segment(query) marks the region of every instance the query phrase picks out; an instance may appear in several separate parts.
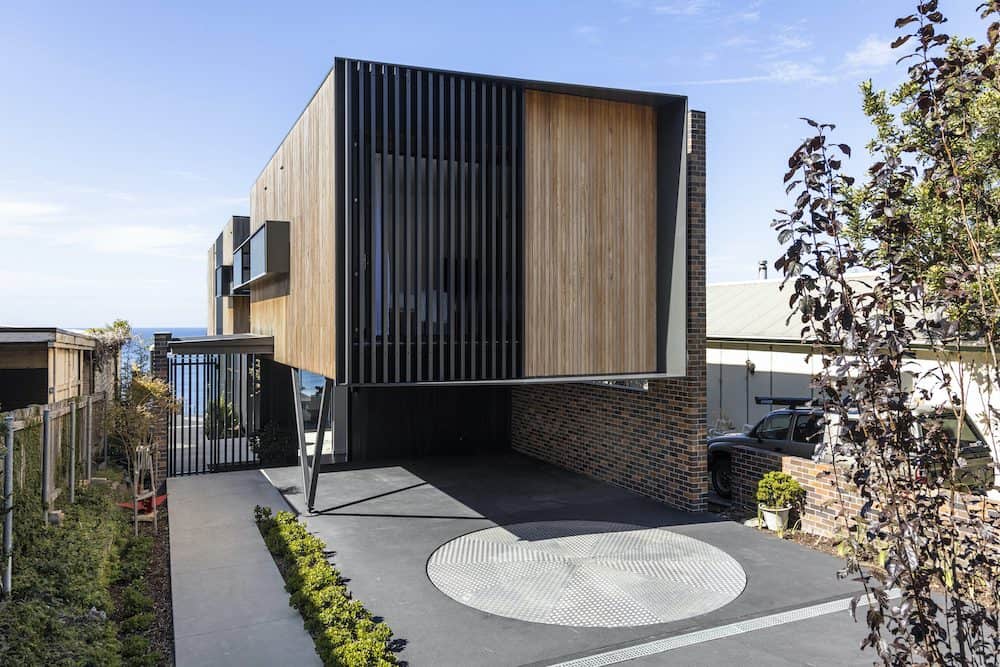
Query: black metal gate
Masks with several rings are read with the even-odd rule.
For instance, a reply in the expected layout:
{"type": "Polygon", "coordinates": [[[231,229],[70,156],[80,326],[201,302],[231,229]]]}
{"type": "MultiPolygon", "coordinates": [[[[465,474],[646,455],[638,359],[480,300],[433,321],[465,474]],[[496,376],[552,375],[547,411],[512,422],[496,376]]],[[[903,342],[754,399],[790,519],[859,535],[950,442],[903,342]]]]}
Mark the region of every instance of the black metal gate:
{"type": "Polygon", "coordinates": [[[260,467],[260,462],[251,445],[251,437],[258,431],[261,420],[261,363],[256,354],[170,354],[169,359],[169,378],[179,409],[171,415],[168,430],[167,476],[174,476],[260,467]]]}

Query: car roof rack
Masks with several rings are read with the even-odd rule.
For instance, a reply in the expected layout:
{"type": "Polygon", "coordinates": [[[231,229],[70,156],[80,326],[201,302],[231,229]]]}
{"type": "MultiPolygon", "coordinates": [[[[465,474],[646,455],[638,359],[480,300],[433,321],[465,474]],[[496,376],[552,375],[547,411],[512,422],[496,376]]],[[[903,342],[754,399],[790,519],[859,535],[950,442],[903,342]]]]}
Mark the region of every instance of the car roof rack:
{"type": "Polygon", "coordinates": [[[813,399],[809,397],[786,397],[764,396],[755,396],[755,403],[758,405],[783,406],[794,408],[811,403],[813,399]]]}

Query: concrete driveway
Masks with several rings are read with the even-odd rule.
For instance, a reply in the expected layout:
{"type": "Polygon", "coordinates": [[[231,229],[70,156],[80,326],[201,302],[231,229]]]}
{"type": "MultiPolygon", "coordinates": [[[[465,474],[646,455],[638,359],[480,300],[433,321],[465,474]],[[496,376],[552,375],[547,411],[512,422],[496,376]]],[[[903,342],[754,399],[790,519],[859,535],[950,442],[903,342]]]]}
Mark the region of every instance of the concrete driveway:
{"type": "Polygon", "coordinates": [[[398,656],[413,666],[563,664],[597,666],[633,659],[639,664],[744,664],[749,660],[788,664],[872,664],[857,648],[863,629],[846,615],[843,601],[854,592],[853,584],[836,579],[839,560],[712,515],[680,512],[630,492],[512,453],[494,456],[430,458],[322,473],[313,515],[305,511],[300,468],[271,469],[264,472],[311,529],[326,541],[353,594],[377,615],[383,617],[406,646],[398,656]],[[643,528],[665,528],[678,539],[691,538],[729,554],[745,571],[746,586],[733,601],[706,613],[670,622],[620,627],[577,627],[525,621],[481,611],[444,594],[428,579],[427,562],[439,547],[463,535],[491,527],[554,521],[611,523],[643,528]],[[733,623],[762,618],[746,626],[733,623]]]}

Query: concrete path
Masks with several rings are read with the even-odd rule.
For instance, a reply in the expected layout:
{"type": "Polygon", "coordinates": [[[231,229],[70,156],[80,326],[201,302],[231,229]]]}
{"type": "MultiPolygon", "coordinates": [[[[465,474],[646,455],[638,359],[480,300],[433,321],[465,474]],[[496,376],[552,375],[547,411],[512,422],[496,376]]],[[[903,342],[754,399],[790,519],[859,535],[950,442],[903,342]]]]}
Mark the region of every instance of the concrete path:
{"type": "Polygon", "coordinates": [[[291,607],[282,579],[253,521],[253,509],[256,504],[271,506],[275,511],[287,508],[282,497],[258,470],[168,479],[170,526],[170,553],[176,662],[178,667],[240,665],[321,665],[298,611],[291,607]]]}

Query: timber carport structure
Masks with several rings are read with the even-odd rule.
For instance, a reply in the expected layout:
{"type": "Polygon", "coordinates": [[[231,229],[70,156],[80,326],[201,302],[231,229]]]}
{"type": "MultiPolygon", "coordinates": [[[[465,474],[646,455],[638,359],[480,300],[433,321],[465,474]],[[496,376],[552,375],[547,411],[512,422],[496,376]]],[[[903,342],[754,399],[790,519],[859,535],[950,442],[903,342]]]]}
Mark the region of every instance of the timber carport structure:
{"type": "Polygon", "coordinates": [[[705,120],[682,96],[507,78],[339,58],[251,188],[249,216],[232,217],[208,252],[209,338],[199,342],[203,351],[243,335],[266,337],[274,347],[258,359],[269,368],[261,390],[286,397],[287,410],[272,417],[296,432],[310,507],[316,490],[308,460],[361,464],[390,458],[491,452],[511,448],[641,493],[683,509],[703,509],[707,490],[704,444],[705,382],[704,327],[705,120]]]}

